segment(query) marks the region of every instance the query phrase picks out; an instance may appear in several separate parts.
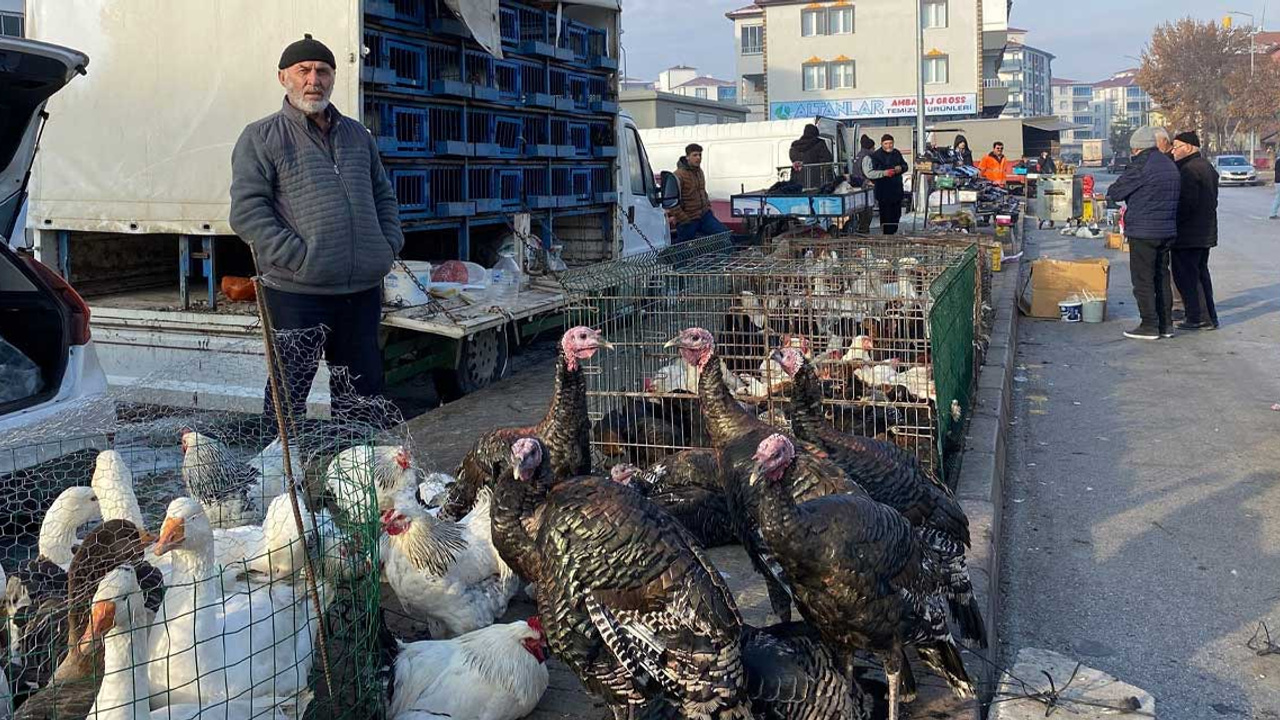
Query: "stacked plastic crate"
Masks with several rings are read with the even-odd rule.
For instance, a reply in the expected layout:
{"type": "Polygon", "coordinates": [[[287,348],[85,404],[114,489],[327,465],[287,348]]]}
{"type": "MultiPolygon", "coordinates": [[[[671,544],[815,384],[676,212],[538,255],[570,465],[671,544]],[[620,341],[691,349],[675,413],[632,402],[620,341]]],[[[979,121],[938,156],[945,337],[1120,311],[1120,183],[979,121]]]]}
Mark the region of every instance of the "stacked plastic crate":
{"type": "Polygon", "coordinates": [[[610,56],[608,32],[535,7],[502,0],[500,10],[501,60],[475,43],[466,27],[436,0],[366,0],[364,42],[368,50],[363,63],[364,121],[377,140],[400,202],[402,220],[408,228],[460,227],[460,253],[465,255],[467,230],[473,225],[504,222],[514,212],[533,212],[540,225],[549,226],[557,215],[607,213],[617,196],[614,182],[617,61],[610,56]]]}

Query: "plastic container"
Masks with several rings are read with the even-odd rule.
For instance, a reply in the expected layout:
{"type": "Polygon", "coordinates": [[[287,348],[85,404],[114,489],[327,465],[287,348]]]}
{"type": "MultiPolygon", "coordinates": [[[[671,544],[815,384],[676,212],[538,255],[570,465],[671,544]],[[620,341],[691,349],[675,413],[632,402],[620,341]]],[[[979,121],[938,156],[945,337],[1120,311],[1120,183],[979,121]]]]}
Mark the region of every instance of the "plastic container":
{"type": "Polygon", "coordinates": [[[1068,299],[1058,303],[1061,321],[1068,323],[1079,323],[1082,319],[1082,313],[1083,301],[1068,299]]]}
{"type": "Polygon", "coordinates": [[[383,289],[383,304],[394,306],[413,306],[425,304],[429,299],[422,289],[431,287],[432,263],[424,261],[407,261],[394,264],[390,273],[384,278],[383,289]]]}
{"type": "Polygon", "coordinates": [[[468,270],[468,279],[466,286],[470,288],[477,287],[482,288],[487,286],[489,282],[489,270],[478,264],[471,262],[464,261],[463,264],[468,270]]]}
{"type": "Polygon", "coordinates": [[[557,244],[553,244],[548,252],[547,263],[547,269],[552,272],[566,272],[568,268],[562,257],[563,245],[557,244]]]}
{"type": "Polygon", "coordinates": [[[518,299],[522,273],[512,255],[503,253],[499,261],[488,271],[489,285],[488,299],[492,302],[502,305],[508,305],[513,303],[518,299]]]}
{"type": "Polygon", "coordinates": [[[1087,300],[1083,303],[1081,313],[1082,321],[1086,323],[1099,323],[1103,322],[1105,318],[1106,298],[1096,298],[1087,300]]]}

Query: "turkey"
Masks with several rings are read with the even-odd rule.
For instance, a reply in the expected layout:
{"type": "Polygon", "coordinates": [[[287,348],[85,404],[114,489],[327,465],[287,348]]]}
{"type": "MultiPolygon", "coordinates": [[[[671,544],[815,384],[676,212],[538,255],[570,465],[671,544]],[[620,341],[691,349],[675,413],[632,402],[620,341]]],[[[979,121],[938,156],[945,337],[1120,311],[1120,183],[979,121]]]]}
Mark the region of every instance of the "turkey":
{"type": "Polygon", "coordinates": [[[672,518],[631,489],[604,478],[584,477],[562,482],[546,493],[551,468],[549,454],[537,438],[522,438],[511,447],[512,472],[499,478],[494,517],[517,514],[531,495],[545,493],[540,517],[525,526],[517,516],[509,521],[524,531],[513,538],[512,548],[535,573],[541,617],[552,651],[573,670],[589,691],[605,700],[617,718],[627,717],[631,706],[662,697],[687,718],[722,720],[751,717],[740,648],[741,620],[730,592],[690,535],[672,518]]]}
{"type": "MultiPolygon", "coordinates": [[[[771,557],[767,545],[760,536],[755,519],[759,493],[746,482],[754,465],[754,455],[760,441],[776,432],[775,428],[746,411],[731,395],[723,380],[721,366],[716,354],[714,337],[704,328],[689,328],[666,344],[677,349],[687,361],[703,370],[699,380],[699,394],[713,446],[720,451],[722,480],[730,514],[737,534],[757,570],[765,579],[773,611],[782,620],[790,620],[790,603],[784,574],[771,557]]],[[[801,470],[793,487],[797,502],[835,493],[863,493],[862,489],[817,452],[805,451],[800,456],[801,470]]]]}
{"type": "Polygon", "coordinates": [[[379,512],[385,512],[394,506],[395,499],[404,488],[418,485],[418,471],[407,448],[396,445],[358,445],[341,451],[330,461],[325,473],[325,483],[339,510],[351,520],[363,521],[359,514],[364,511],[369,486],[373,487],[379,512]]]}
{"type": "Polygon", "coordinates": [[[793,398],[788,410],[796,437],[818,446],[874,499],[896,510],[921,531],[922,536],[935,551],[946,569],[949,604],[963,639],[975,642],[982,648],[987,646],[984,620],[968,574],[965,552],[970,543],[968,519],[952,492],[925,472],[915,455],[888,442],[844,434],[834,429],[823,417],[821,389],[814,369],[802,353],[792,348],[775,352],[778,362],[793,380],[793,398]]]}
{"type": "Polygon", "coordinates": [[[542,420],[536,426],[497,429],[482,437],[462,461],[456,473],[457,481],[452,487],[440,514],[442,518],[456,520],[469,512],[481,488],[492,485],[500,476],[509,472],[510,447],[513,442],[524,437],[538,437],[550,452],[554,479],[562,479],[590,472],[590,420],[587,413],[586,383],[580,363],[591,358],[601,349],[612,349],[613,345],[604,339],[598,331],[582,325],[570,329],[562,336],[551,402],[542,420]]]}
{"type": "Polygon", "coordinates": [[[796,450],[790,439],[777,433],[760,442],[749,482],[761,490],[758,521],[762,533],[786,574],[803,617],[818,630],[829,647],[851,666],[854,651],[869,650],[882,662],[887,676],[890,720],[897,720],[900,689],[907,700],[914,698],[916,683],[903,651],[913,645],[924,663],[944,678],[958,697],[974,697],[974,688],[948,627],[946,589],[936,557],[911,524],[893,509],[864,495],[831,495],[798,504],[788,486],[795,482],[796,450]]]}
{"type": "Polygon", "coordinates": [[[425,720],[450,718],[454,720],[515,720],[531,713],[548,687],[546,641],[537,617],[524,621],[489,626],[449,640],[431,640],[395,645],[394,676],[387,716],[389,720],[425,720]]]}
{"type": "Polygon", "coordinates": [[[679,452],[644,471],[628,463],[621,463],[611,468],[611,478],[617,482],[633,487],[675,518],[706,548],[734,544],[736,539],[720,477],[719,454],[713,450],[696,449],[679,452]]]}
{"type": "Polygon", "coordinates": [[[492,624],[505,612],[510,600],[520,588],[519,578],[499,556],[492,542],[491,489],[482,489],[476,503],[466,517],[457,522],[434,518],[420,503],[412,487],[398,497],[394,508],[383,513],[382,522],[388,537],[383,555],[385,576],[409,615],[427,623],[433,638],[455,637],[492,624]]]}
{"type": "Polygon", "coordinates": [[[240,462],[223,442],[190,429],[182,431],[181,442],[183,453],[182,476],[187,492],[202,505],[212,527],[227,528],[262,521],[265,507],[262,491],[262,474],[247,464],[240,462]]]}
{"type": "MultiPolygon", "coordinates": [[[[807,623],[793,622],[762,628],[743,625],[742,650],[753,714],[756,720],[879,720],[886,716],[883,688],[865,680],[850,683],[843,666],[822,643],[819,635],[807,623]]],[[[639,713],[636,720],[680,720],[674,709],[662,704],[652,703],[639,713]]]]}

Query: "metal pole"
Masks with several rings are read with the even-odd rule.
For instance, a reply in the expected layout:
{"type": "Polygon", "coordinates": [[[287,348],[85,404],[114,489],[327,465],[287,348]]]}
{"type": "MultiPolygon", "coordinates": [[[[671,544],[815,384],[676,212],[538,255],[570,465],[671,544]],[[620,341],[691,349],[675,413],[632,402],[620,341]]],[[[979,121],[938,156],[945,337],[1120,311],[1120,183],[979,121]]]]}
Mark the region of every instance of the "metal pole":
{"type": "Polygon", "coordinates": [[[921,0],[914,0],[916,55],[917,61],[916,84],[917,88],[916,151],[912,168],[914,175],[912,190],[913,219],[918,208],[923,207],[927,224],[928,202],[928,193],[927,180],[918,170],[925,152],[926,138],[925,134],[926,120],[924,66],[924,32],[921,0]],[[924,197],[923,205],[917,202],[916,197],[924,197]]]}
{"type": "MultiPolygon", "coordinates": [[[[1256,25],[1251,28],[1250,67],[1250,80],[1252,85],[1254,77],[1256,49],[1255,44],[1258,29],[1256,25]]],[[[1256,141],[1255,137],[1256,129],[1251,128],[1250,133],[1250,162],[1251,168],[1255,166],[1256,156],[1256,141]]]]}

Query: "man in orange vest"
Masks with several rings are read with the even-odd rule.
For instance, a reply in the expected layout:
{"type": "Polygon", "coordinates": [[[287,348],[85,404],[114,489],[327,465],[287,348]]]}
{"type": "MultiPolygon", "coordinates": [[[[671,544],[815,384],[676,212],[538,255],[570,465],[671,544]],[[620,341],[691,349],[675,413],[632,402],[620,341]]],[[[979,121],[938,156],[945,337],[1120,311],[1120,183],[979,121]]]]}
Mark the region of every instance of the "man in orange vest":
{"type": "Polygon", "coordinates": [[[1012,163],[1004,156],[1004,145],[1001,141],[993,144],[993,150],[979,162],[978,169],[984,178],[1000,186],[1005,185],[1008,175],[1012,174],[1013,168],[1012,163]]]}

